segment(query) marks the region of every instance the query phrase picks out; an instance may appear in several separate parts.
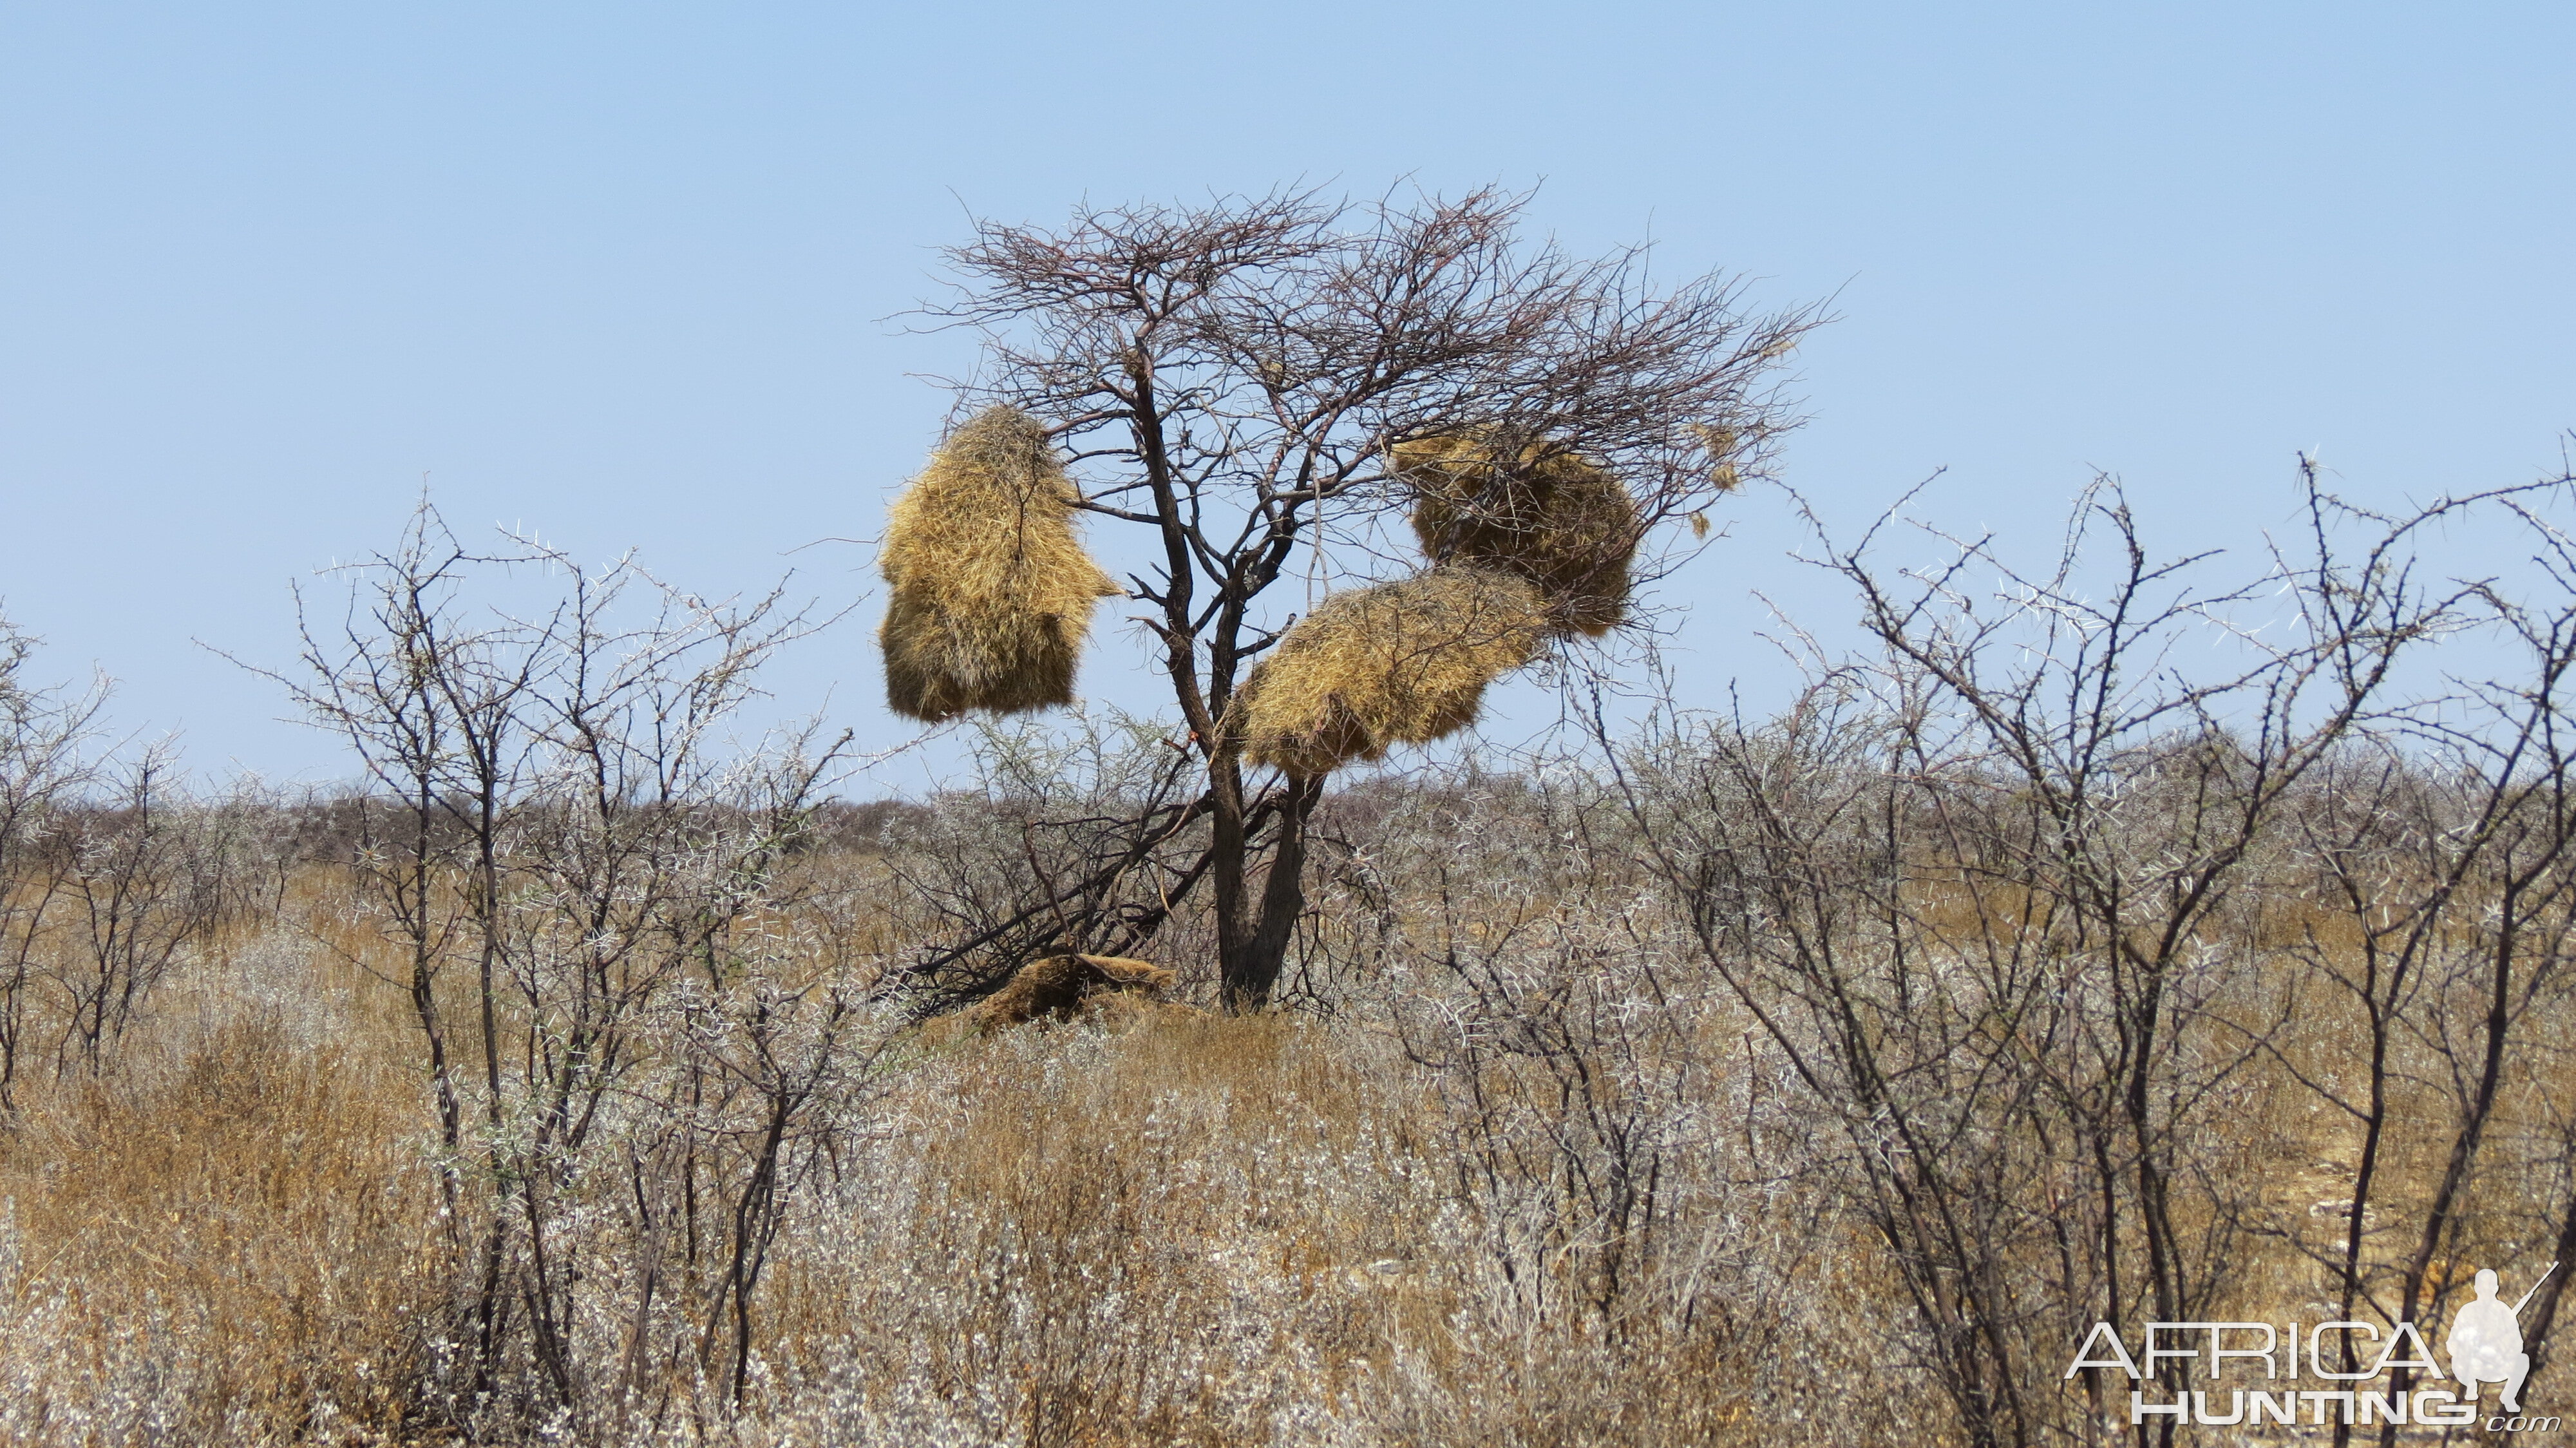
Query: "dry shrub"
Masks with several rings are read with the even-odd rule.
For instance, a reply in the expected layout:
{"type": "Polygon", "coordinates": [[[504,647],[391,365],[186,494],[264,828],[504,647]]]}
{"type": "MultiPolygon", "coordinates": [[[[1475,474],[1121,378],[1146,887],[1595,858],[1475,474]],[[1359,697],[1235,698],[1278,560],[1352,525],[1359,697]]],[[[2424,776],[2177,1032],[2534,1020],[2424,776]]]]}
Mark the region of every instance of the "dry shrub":
{"type": "Polygon", "coordinates": [[[995,406],[958,427],[893,505],[878,564],[893,593],[879,637],[884,652],[889,705],[898,713],[934,723],[974,709],[1008,713],[1070,704],[1076,668],[1095,600],[1123,592],[1083,550],[1073,522],[1078,497],[1039,422],[1017,409],[995,406]]]}
{"type": "Polygon", "coordinates": [[[1431,560],[1508,571],[1533,583],[1546,595],[1555,627],[1596,637],[1623,622],[1630,588],[1629,565],[1644,531],[1635,502],[1616,479],[1554,443],[1530,443],[1506,466],[1492,444],[1473,436],[1417,438],[1392,448],[1394,470],[1417,494],[1412,526],[1431,560]]]}
{"type": "Polygon", "coordinates": [[[1454,567],[1332,595],[1286,632],[1273,655],[1253,670],[1233,705],[1249,758],[1301,778],[1314,778],[1355,759],[1376,759],[1395,743],[1431,743],[1475,722],[1488,684],[1532,661],[1546,636],[1548,607],[1536,588],[1518,578],[1478,568],[1454,567]]]}
{"type": "Polygon", "coordinates": [[[1158,997],[1176,982],[1174,973],[1145,961],[1118,957],[1076,954],[1047,957],[1021,968],[1001,990],[960,1014],[965,1024],[984,1031],[1021,1024],[1043,1017],[1064,1019],[1087,1007],[1113,996],[1158,997]]]}

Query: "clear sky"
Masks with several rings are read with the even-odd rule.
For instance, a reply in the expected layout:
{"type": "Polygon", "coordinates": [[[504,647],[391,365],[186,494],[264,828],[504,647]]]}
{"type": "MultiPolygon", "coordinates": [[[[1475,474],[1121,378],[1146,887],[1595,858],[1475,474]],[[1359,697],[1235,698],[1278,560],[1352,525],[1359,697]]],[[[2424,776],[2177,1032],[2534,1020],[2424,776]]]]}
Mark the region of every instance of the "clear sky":
{"type": "MultiPolygon", "coordinates": [[[[291,656],[288,580],[391,542],[423,479],[459,528],[514,521],[588,556],[638,546],[657,571],[707,595],[757,587],[791,565],[813,594],[848,603],[872,583],[864,549],[783,550],[825,535],[866,535],[933,438],[947,400],[915,375],[959,365],[959,339],[910,335],[886,320],[934,291],[935,248],[963,235],[967,213],[1052,220],[1076,200],[1173,199],[1299,180],[1370,194],[1407,175],[1433,190],[1539,185],[1532,220],[1581,250],[1652,237],[1662,272],[1739,271],[1769,305],[1833,297],[1839,316],[1798,362],[1810,423],[1788,449],[1787,478],[1853,517],[1946,466],[1929,511],[1963,528],[2052,517],[2097,466],[2121,473],[2171,544],[2241,541],[2284,515],[2295,452],[2318,451],[2350,493],[2386,501],[2554,470],[2576,411],[2575,11],[2563,6],[1706,4],[915,5],[34,3],[0,0],[0,602],[48,644],[40,673],[113,673],[123,727],[183,730],[194,764],[327,779],[346,770],[327,740],[287,723],[279,694],[193,642],[283,665],[291,656]]],[[[1749,496],[1720,546],[1674,583],[1695,688],[1763,672],[1759,588],[1835,624],[1850,608],[1798,576],[1776,496],[1749,496]]],[[[909,734],[878,706],[872,606],[780,664],[774,683],[887,745],[909,734]]],[[[1134,699],[1122,644],[1089,665],[1090,692],[1134,699]]]]}

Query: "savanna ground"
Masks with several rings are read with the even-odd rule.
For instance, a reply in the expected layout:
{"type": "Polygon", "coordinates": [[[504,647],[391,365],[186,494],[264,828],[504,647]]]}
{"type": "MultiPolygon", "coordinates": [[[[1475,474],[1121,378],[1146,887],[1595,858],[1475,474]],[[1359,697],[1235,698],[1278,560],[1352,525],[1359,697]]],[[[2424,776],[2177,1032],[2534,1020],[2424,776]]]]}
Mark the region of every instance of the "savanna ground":
{"type": "MultiPolygon", "coordinates": [[[[1338,779],[1310,823],[1307,904],[1271,1010],[1221,1014],[1184,756],[1155,724],[1097,716],[986,730],[974,779],[922,801],[852,805],[829,738],[719,750],[717,727],[772,636],[693,614],[611,631],[589,609],[533,643],[379,593],[298,694],[367,761],[367,782],[332,796],[188,792],[161,760],[86,755],[82,701],[11,685],[1,835],[0,1058],[9,1091],[0,1143],[0,1431],[24,1443],[1999,1444],[2231,1441],[2126,1422],[2126,1379],[2065,1369],[2092,1323],[2164,1320],[2446,1322],[2474,1266],[2498,1266],[2513,1296],[2575,1247],[2575,816],[2562,723],[2576,612],[2548,493],[2522,491],[2540,594],[2423,584],[2387,551],[2415,525],[2319,510],[2315,556],[2216,594],[2147,565],[2116,495],[2087,500],[2108,572],[2019,578],[1981,605],[1936,573],[1911,594],[1842,553],[1876,640],[1769,723],[1590,706],[1554,751],[1338,779]],[[981,1034],[935,1021],[1033,959],[1066,949],[1147,956],[1179,973],[1175,997],[981,1034]],[[2184,677],[2174,649],[2282,596],[2304,627],[2184,677]],[[2476,678],[2404,673],[2406,651],[2479,629],[2476,678]]],[[[2562,1275],[2525,1312],[2538,1408],[2569,1402],[2549,1341],[2562,1275]]],[[[2164,1386],[2226,1394],[2242,1377],[2167,1363],[2164,1386]]]]}
{"type": "MultiPolygon", "coordinates": [[[[1775,1440],[1748,1416],[1764,1400],[1826,1406],[1848,1270],[1806,1239],[1840,1231],[1804,1188],[1785,1097],[1762,1104],[1735,1020],[1701,983],[1672,1001],[1695,1040],[1634,1040],[1619,1021],[1653,972],[1592,963],[1630,948],[1618,916],[1642,881],[1606,878],[1526,812],[1527,792],[1509,780],[1348,800],[1350,886],[1320,932],[1293,1009],[1250,1018],[1149,1007],[932,1044],[892,1006],[873,1013],[802,1131],[816,1143],[759,1288],[754,1360],[739,1412],[688,1321],[627,1404],[563,1404],[565,1436],[775,1442],[1079,1442],[1775,1440]],[[1594,1092],[1490,1014],[1516,1000],[1580,1036],[1566,1064],[1612,1067],[1594,1092]],[[1423,887],[1418,918],[1386,919],[1365,901],[1423,887]],[[1605,1026],[1619,1060],[1587,1060],[1605,1026]]],[[[6,1423],[27,1442],[440,1440],[472,1406],[437,1397],[457,1265],[441,1221],[440,1142],[403,960],[345,873],[303,857],[263,868],[268,907],[240,911],[176,958],[98,1062],[30,1070],[0,1173],[10,1203],[6,1423]]],[[[907,851],[938,854],[1006,812],[969,796],[852,816],[867,833],[799,856],[861,994],[926,921],[898,878],[907,851]]],[[[579,1372],[613,1375],[636,1346],[636,1224],[612,1201],[567,1208],[579,1372]]],[[[235,809],[232,821],[303,856],[297,810],[235,809]]],[[[1206,1000],[1214,986],[1202,969],[1177,994],[1206,1000]]]]}

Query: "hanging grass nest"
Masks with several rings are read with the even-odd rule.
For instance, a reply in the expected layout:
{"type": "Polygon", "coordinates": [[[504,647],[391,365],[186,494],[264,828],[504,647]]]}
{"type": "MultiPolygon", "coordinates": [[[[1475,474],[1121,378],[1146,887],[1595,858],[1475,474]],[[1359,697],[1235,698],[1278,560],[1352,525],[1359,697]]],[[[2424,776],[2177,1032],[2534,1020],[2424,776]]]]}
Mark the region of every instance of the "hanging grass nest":
{"type": "Polygon", "coordinates": [[[1475,722],[1487,685],[1536,658],[1551,628],[1547,600],[1523,578],[1482,568],[1442,567],[1417,576],[1333,594],[1291,628],[1247,678],[1229,711],[1242,732],[1246,757],[1299,778],[1316,778],[1354,759],[1379,759],[1393,744],[1434,742],[1475,722]]]}
{"type": "Polygon", "coordinates": [[[959,426],[893,504],[878,561],[892,594],[879,638],[884,654],[889,707],[901,714],[936,723],[976,708],[1006,714],[1069,704],[1080,652],[1097,599],[1123,593],[1082,548],[1073,517],[1078,498],[1040,422],[1015,408],[994,406],[959,426]]]}
{"type": "Polygon", "coordinates": [[[1599,636],[1624,621],[1630,586],[1629,567],[1643,532],[1637,505],[1617,479],[1554,443],[1529,444],[1506,466],[1492,444],[1473,436],[1437,436],[1398,443],[1391,449],[1393,471],[1417,496],[1412,523],[1428,557],[1436,564],[1465,564],[1509,572],[1537,586],[1546,597],[1555,631],[1599,636]]]}

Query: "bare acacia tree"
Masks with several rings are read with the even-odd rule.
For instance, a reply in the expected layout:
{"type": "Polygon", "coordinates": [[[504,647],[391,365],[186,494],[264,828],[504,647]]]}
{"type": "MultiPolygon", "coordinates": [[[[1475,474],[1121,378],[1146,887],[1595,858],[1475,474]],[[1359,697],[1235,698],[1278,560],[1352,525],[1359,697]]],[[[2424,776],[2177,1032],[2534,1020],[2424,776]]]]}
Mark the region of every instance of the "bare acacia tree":
{"type": "Polygon", "coordinates": [[[61,851],[47,848],[65,809],[95,777],[95,762],[88,750],[105,697],[104,681],[81,693],[30,685],[22,674],[36,642],[0,618],[0,1113],[10,1113],[26,1035],[28,996],[49,918],[65,898],[66,875],[61,851]]]}
{"type": "MultiPolygon", "coordinates": [[[[2250,581],[2210,580],[2212,553],[2157,562],[2116,484],[2086,494],[2052,568],[2017,570],[1987,538],[1935,534],[1945,560],[1902,572],[1881,562],[1879,530],[1819,558],[1854,590],[1873,653],[1830,666],[1784,721],[1763,730],[1720,719],[1661,723],[1632,749],[1601,728],[1648,860],[1668,884],[1701,953],[1789,1067],[1819,1142],[1839,1136],[1852,1212],[1882,1244],[1911,1326],[1895,1339],[1951,1401],[1965,1443],[2176,1442],[2172,1420],[2125,1422],[2116,1372],[2060,1370],[2088,1326],[2258,1317],[2266,1243],[2304,1255],[2340,1319],[2427,1320],[2459,1263],[2576,1232],[2548,1194],[2475,1190],[2504,1123],[2547,1115],[2530,1097],[2562,1015],[2575,932],[2564,724],[2572,640],[2562,477],[2380,515],[2335,498],[2304,468],[2303,525],[2250,581]],[[2444,579],[2425,560],[2428,534],[2501,513],[2541,549],[2536,603],[2479,579],[2444,579]],[[2313,1147],[2348,1199],[2317,1203],[2329,1240],[2288,1211],[2276,1157],[2288,1142],[2313,1147]],[[2429,675],[2430,646],[2465,634],[2502,646],[2484,679],[2429,675]],[[2387,1181],[2399,1148],[2428,1189],[2411,1196],[2387,1181]],[[2308,1106],[2263,1126],[2266,1101],[2308,1106]]],[[[2327,1351],[2350,1373],[2367,1362],[2349,1332],[2327,1351]]],[[[2536,1363],[2556,1301],[2525,1320],[2536,1363]]],[[[2164,1365],[2161,1390],[2194,1387],[2191,1364],[2164,1365]]]]}
{"type": "Polygon", "coordinates": [[[1013,404],[1046,421],[1070,458],[1088,512],[1151,532],[1160,549],[1132,586],[1208,784],[1203,799],[1223,990],[1232,1010],[1268,1002],[1302,907],[1303,827],[1321,792],[1317,780],[1249,784],[1227,710],[1248,670],[1291,621],[1266,595],[1330,542],[1364,549],[1368,528],[1399,500],[1382,460],[1395,441],[1472,430],[1510,446],[1545,438],[1612,469],[1638,499],[1643,528],[1702,509],[1738,470],[1758,468],[1784,421],[1772,384],[1776,363],[1819,318],[1813,310],[1748,316],[1738,282],[1710,275],[1665,291],[1652,283],[1640,248],[1589,261],[1515,236],[1523,198],[1483,190],[1459,200],[1351,205],[1288,192],[1191,206],[1083,209],[1057,229],[982,223],[973,241],[949,251],[963,294],[930,314],[984,333],[986,370],[957,390],[963,402],[1013,404]]]}
{"type": "Polygon", "coordinates": [[[314,723],[342,737],[364,770],[351,869],[352,903],[382,939],[345,947],[349,961],[409,991],[438,1132],[454,1315],[432,1330],[426,1391],[432,1410],[481,1435],[549,1414],[622,1442],[639,1413],[660,1421],[702,1387],[738,1400],[755,1371],[758,1287],[794,1195],[825,1162],[832,1125],[821,1106],[847,1098],[861,1074],[844,923],[792,867],[820,801],[848,764],[848,737],[810,727],[740,743],[732,737],[766,660],[826,622],[785,604],[783,592],[713,605],[655,579],[629,557],[599,569],[520,537],[490,555],[466,548],[424,502],[396,548],[342,571],[347,611],[335,625],[305,615],[300,670],[276,678],[314,723]],[[534,606],[510,613],[482,591],[505,588],[534,606]]]}

